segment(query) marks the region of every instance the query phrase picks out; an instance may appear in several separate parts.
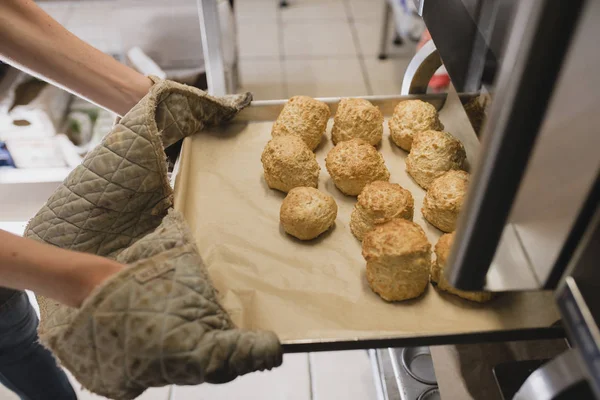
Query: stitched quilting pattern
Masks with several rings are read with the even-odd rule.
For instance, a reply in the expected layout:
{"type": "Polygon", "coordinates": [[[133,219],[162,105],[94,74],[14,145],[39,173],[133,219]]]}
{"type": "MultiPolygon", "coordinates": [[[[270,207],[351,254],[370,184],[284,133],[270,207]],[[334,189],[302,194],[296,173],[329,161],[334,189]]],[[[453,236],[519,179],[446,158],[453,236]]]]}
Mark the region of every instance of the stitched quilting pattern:
{"type": "Polygon", "coordinates": [[[150,93],[130,111],[68,177],[29,223],[25,236],[61,247],[113,258],[129,266],[95,290],[79,309],[63,306],[49,299],[39,298],[41,312],[40,339],[88,390],[117,400],[135,398],[148,387],[172,384],[196,384],[204,382],[226,382],[241,374],[282,364],[279,341],[273,333],[237,330],[220,304],[190,233],[181,215],[172,210],[172,192],[168,183],[164,147],[207,126],[229,119],[252,99],[248,94],[215,99],[196,89],[166,81],[154,85],[150,93]]]}

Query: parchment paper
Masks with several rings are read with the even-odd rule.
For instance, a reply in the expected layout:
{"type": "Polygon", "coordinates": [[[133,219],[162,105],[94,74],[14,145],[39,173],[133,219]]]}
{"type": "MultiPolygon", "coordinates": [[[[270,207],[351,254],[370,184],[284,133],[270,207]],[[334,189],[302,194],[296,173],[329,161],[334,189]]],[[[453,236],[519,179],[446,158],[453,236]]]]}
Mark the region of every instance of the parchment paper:
{"type": "MultiPolygon", "coordinates": [[[[339,208],[335,228],[314,240],[305,243],[286,235],[279,225],[279,209],[285,194],[268,188],[264,180],[260,156],[270,136],[272,123],[282,106],[281,102],[265,102],[252,105],[230,124],[186,139],[183,146],[182,159],[175,186],[175,207],[183,212],[196,238],[198,246],[223,303],[237,325],[244,328],[273,330],[284,343],[311,340],[430,336],[550,326],[559,318],[551,293],[540,292],[505,294],[485,305],[478,305],[444,293],[430,286],[421,298],[399,303],[387,303],[370,290],[365,277],[365,262],[361,255],[361,243],[352,236],[349,227],[350,214],[356,199],[344,195],[336,189],[325,168],[324,157],[333,146],[330,139],[331,119],[324,140],[315,152],[322,168],[319,180],[319,189],[334,196],[339,208]]],[[[412,192],[415,202],[414,221],[424,228],[433,246],[442,233],[424,220],[420,211],[425,192],[406,174],[404,161],[407,154],[390,142],[387,119],[399,98],[380,101],[380,106],[386,117],[383,143],[380,148],[391,174],[391,182],[398,183],[412,192]]],[[[461,137],[462,121],[453,120],[454,113],[445,108],[440,115],[448,130],[464,142],[470,163],[476,157],[478,142],[471,129],[469,137],[461,137]]]]}

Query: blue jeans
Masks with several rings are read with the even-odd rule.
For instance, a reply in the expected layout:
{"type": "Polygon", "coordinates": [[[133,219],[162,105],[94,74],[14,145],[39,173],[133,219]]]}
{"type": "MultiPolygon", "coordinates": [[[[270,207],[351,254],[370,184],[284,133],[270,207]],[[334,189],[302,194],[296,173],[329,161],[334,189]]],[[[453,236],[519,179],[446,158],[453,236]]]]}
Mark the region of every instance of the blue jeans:
{"type": "Polygon", "coordinates": [[[10,291],[0,287],[0,383],[16,393],[23,400],[42,400],[49,399],[64,400],[78,399],[65,373],[58,365],[51,353],[38,342],[37,330],[38,318],[25,293],[21,291],[10,291]]]}

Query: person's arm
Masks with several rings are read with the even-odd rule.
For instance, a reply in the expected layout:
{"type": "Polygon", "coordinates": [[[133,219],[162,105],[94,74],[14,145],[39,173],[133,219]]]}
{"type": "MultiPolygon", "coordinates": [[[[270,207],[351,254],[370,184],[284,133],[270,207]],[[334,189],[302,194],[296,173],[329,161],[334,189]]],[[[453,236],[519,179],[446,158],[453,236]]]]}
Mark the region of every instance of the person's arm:
{"type": "Polygon", "coordinates": [[[152,84],[148,78],[89,45],[78,38],[49,16],[31,0],[0,0],[0,58],[13,66],[58,86],[122,116],[130,110],[148,91],[152,84]]]}
{"type": "Polygon", "coordinates": [[[79,307],[83,301],[95,287],[110,276],[121,270],[123,266],[115,261],[94,255],[63,249],[24,238],[0,230],[0,286],[20,290],[29,289],[46,297],[54,299],[64,304],[75,307],[79,307]]]}

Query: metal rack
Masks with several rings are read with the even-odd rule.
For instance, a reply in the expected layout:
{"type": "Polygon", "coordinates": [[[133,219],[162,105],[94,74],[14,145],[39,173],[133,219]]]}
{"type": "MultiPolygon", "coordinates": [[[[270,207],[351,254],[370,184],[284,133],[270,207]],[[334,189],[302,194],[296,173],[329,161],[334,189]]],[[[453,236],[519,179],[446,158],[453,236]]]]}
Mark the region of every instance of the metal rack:
{"type": "Polygon", "coordinates": [[[232,79],[227,80],[226,77],[222,51],[221,36],[218,9],[218,0],[197,0],[198,12],[203,50],[207,78],[208,92],[214,95],[225,95],[231,91],[233,84],[232,79]]]}

